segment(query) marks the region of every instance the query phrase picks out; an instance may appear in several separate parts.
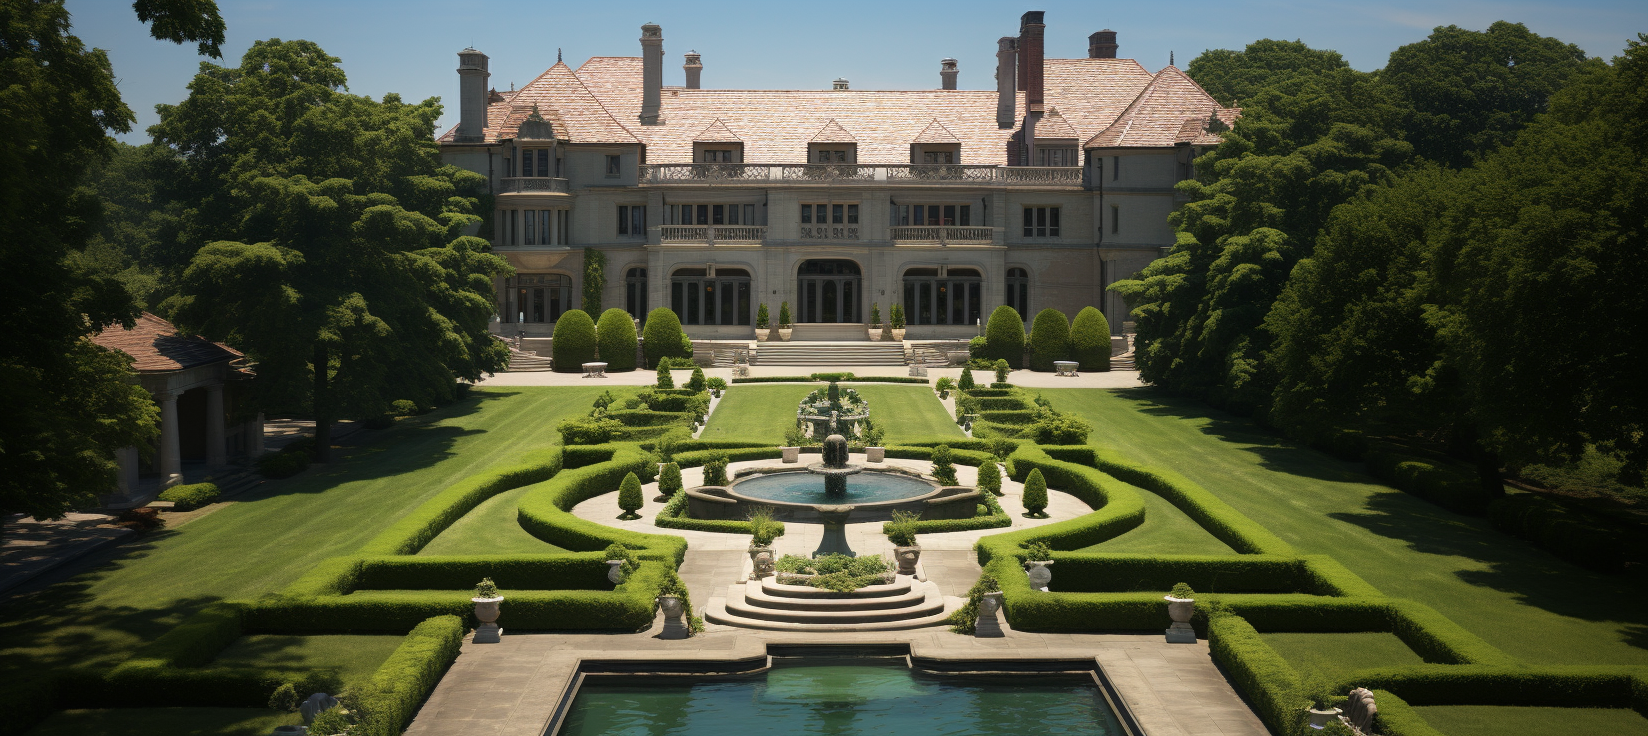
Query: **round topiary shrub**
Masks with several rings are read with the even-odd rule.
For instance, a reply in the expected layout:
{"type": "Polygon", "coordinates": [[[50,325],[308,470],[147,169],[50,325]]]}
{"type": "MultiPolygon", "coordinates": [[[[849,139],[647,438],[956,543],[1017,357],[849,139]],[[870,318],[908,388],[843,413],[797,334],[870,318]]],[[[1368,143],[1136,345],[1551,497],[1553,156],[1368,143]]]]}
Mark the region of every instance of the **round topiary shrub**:
{"type": "Polygon", "coordinates": [[[1080,310],[1071,325],[1070,332],[1070,359],[1077,360],[1081,371],[1110,371],[1111,346],[1110,330],[1107,320],[1101,311],[1089,305],[1080,310]]]}
{"type": "Polygon", "coordinates": [[[636,367],[637,337],[633,321],[629,314],[621,309],[613,308],[603,312],[596,327],[596,335],[600,359],[607,363],[607,370],[619,372],[633,371],[636,367]]]}
{"type": "Polygon", "coordinates": [[[1047,485],[1042,473],[1039,468],[1030,471],[1024,483],[1022,502],[1026,510],[1026,516],[1039,518],[1045,516],[1045,510],[1048,505],[1047,485]]]}
{"type": "Polygon", "coordinates": [[[676,314],[671,309],[660,307],[649,312],[643,328],[643,349],[648,366],[657,366],[661,359],[667,357],[690,357],[690,351],[684,351],[682,344],[687,339],[676,314]]]}
{"type": "Polygon", "coordinates": [[[552,346],[552,353],[555,372],[578,372],[582,370],[582,363],[594,361],[596,353],[596,335],[595,324],[589,315],[581,310],[569,310],[561,315],[555,324],[552,346]]]}
{"type": "Polygon", "coordinates": [[[1005,360],[1011,368],[1021,368],[1025,342],[1023,319],[1016,310],[1009,306],[1003,305],[998,307],[992,312],[986,327],[986,357],[993,360],[1005,360]]]}
{"type": "Polygon", "coordinates": [[[1034,321],[1030,336],[1031,354],[1031,370],[1049,372],[1054,370],[1054,361],[1067,360],[1070,349],[1069,324],[1065,314],[1055,309],[1047,308],[1038,313],[1034,321]]]}

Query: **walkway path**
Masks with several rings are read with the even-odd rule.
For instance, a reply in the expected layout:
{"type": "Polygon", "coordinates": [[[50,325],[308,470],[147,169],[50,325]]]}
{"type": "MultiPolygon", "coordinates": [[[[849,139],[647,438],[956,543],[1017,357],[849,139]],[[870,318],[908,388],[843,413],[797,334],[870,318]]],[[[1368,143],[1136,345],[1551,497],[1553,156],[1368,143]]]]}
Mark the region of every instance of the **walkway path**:
{"type": "MultiPolygon", "coordinates": [[[[606,378],[585,378],[582,373],[531,372],[500,373],[484,379],[478,386],[647,386],[656,382],[656,370],[638,370],[624,373],[609,373],[606,378]]],[[[1048,373],[1020,370],[1011,372],[1009,381],[1017,386],[1032,388],[1133,388],[1143,386],[1136,371],[1086,372],[1077,377],[1063,377],[1048,373]]],[[[750,366],[749,376],[803,376],[822,371],[852,372],[860,376],[908,376],[908,366],[817,367],[805,368],[790,366],[750,366]]],[[[927,376],[934,380],[944,375],[959,380],[962,368],[929,367],[927,376]]],[[[719,377],[731,381],[731,367],[704,368],[706,377],[719,377]]],[[[682,385],[691,374],[690,370],[671,371],[677,386],[682,385]]],[[[995,380],[993,374],[984,371],[974,370],[975,380],[984,383],[995,380]]]]}

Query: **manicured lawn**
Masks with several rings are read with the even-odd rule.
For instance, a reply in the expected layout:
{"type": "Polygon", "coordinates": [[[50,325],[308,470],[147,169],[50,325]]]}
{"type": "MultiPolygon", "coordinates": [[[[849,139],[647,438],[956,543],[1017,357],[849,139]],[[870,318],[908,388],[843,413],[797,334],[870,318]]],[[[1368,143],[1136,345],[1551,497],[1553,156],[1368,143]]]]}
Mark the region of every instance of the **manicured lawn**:
{"type": "Polygon", "coordinates": [[[282,635],[251,635],[241,637],[217,655],[214,666],[273,667],[287,669],[336,669],[346,685],[364,681],[378,668],[403,641],[403,637],[391,635],[322,635],[304,636],[282,635]]]}
{"type": "Polygon", "coordinates": [[[1134,487],[1143,498],[1147,515],[1141,525],[1105,542],[1085,548],[1079,551],[1136,554],[1155,554],[1236,555],[1236,552],[1166,500],[1152,492],[1134,487]]]}
{"type": "Polygon", "coordinates": [[[1457,515],[1373,481],[1357,464],[1340,461],[1262,430],[1248,420],[1219,412],[1194,401],[1171,398],[1148,389],[1108,390],[1059,389],[1041,391],[1058,409],[1081,414],[1097,428],[1091,441],[1116,448],[1139,462],[1170,468],[1199,483],[1306,554],[1329,554],[1388,595],[1422,601],[1514,657],[1541,664],[1648,664],[1648,592],[1635,580],[1587,572],[1493,529],[1485,520],[1457,515]]]}
{"type": "Polygon", "coordinates": [[[1327,681],[1338,681],[1356,670],[1365,668],[1422,664],[1423,660],[1394,634],[1378,632],[1348,633],[1289,633],[1261,633],[1261,638],[1287,660],[1303,677],[1310,678],[1314,676],[1327,681]]]}
{"type": "Polygon", "coordinates": [[[499,494],[481,503],[426,545],[418,554],[431,555],[522,554],[541,554],[567,551],[541,540],[522,529],[518,521],[518,502],[530,486],[499,494]]]}
{"type": "Polygon", "coordinates": [[[485,468],[514,459],[524,451],[558,443],[557,422],[586,412],[601,388],[478,388],[470,398],[364,439],[363,446],[337,451],[333,462],[287,480],[274,481],[230,505],[174,531],[153,533],[139,543],[126,545],[120,557],[97,570],[8,603],[0,617],[0,681],[9,673],[69,664],[100,666],[119,660],[209,602],[275,592],[327,557],[348,553],[441,489],[485,468]]]}
{"type": "Polygon", "coordinates": [[[1523,736],[1567,736],[1571,735],[1648,736],[1648,719],[1629,709],[1597,709],[1491,706],[1427,706],[1415,708],[1430,726],[1450,736],[1503,736],[1508,733],[1523,736]]]}
{"type": "Polygon", "coordinates": [[[132,708],[127,709],[69,710],[56,713],[28,732],[28,736],[151,736],[158,734],[187,734],[191,736],[266,736],[277,726],[302,724],[301,717],[297,713],[284,714],[265,709],[229,708],[132,708]]]}
{"type": "MultiPolygon", "coordinates": [[[[754,441],[782,443],[785,432],[794,426],[796,406],[809,392],[825,384],[808,383],[804,384],[738,385],[729,390],[701,435],[702,439],[754,441]]],[[[964,436],[931,390],[920,386],[852,384],[871,406],[872,416],[886,431],[889,445],[900,440],[964,436]]]]}

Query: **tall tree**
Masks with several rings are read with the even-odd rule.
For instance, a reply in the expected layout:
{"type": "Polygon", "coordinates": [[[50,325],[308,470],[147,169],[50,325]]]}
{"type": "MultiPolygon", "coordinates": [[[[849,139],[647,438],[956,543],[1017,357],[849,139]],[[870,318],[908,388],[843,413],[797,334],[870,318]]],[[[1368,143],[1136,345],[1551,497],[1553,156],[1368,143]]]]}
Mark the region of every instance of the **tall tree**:
{"type": "Polygon", "coordinates": [[[166,303],[180,325],[237,346],[257,361],[260,388],[271,405],[311,407],[316,419],[316,458],[327,460],[331,425],[336,418],[379,414],[395,399],[411,399],[424,406],[452,397],[456,379],[475,380],[507,363],[507,349],[486,330],[493,307],[492,278],[509,270],[485,240],[462,233],[481,220],[474,212],[485,177],[440,162],[432,131],[441,109],[436,99],[408,105],[391,93],[380,101],[348,94],[339,61],[311,42],[271,40],[256,42],[235,68],[203,64],[185,103],[160,107],[161,122],[151,129],[157,141],[175,149],[198,197],[189,204],[185,237],[209,238],[182,273],[178,294],[166,303]]]}
{"type": "MultiPolygon", "coordinates": [[[[62,3],[38,0],[0,0],[0,116],[8,131],[0,143],[0,330],[6,336],[0,345],[0,425],[0,513],[25,513],[48,519],[85,504],[114,483],[113,450],[144,442],[153,434],[158,411],[142,389],[130,383],[130,360],[91,344],[86,338],[104,326],[134,323],[136,307],[118,279],[98,274],[71,253],[82,249],[95,226],[99,210],[95,193],[80,185],[88,169],[109,153],[109,132],[127,132],[133,116],[118,95],[109,59],[101,50],[88,49],[71,32],[69,16],[62,3]]],[[[214,53],[222,40],[222,22],[211,0],[141,1],[136,10],[157,38],[199,42],[204,53],[214,53]]]]}

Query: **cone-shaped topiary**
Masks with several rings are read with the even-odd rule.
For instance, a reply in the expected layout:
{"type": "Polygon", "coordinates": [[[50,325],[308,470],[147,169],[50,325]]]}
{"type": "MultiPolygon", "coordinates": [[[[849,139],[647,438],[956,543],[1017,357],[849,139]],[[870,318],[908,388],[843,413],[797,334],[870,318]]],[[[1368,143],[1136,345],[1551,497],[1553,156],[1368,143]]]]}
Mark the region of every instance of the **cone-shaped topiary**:
{"type": "Polygon", "coordinates": [[[1026,478],[1021,501],[1026,509],[1026,516],[1039,518],[1045,516],[1045,510],[1049,503],[1046,482],[1039,468],[1031,471],[1026,478]]]}
{"type": "Polygon", "coordinates": [[[1110,329],[1107,320],[1101,311],[1089,305],[1079,311],[1072,324],[1070,332],[1071,352],[1071,359],[1078,361],[1080,370],[1085,371],[1110,371],[1111,345],[1110,329]]]}
{"type": "Polygon", "coordinates": [[[552,354],[555,372],[580,372],[584,363],[594,361],[596,354],[596,336],[595,323],[587,313],[577,309],[565,311],[555,323],[552,345],[552,354]]]}
{"type": "Polygon", "coordinates": [[[1016,310],[1009,306],[1003,305],[996,308],[991,314],[986,327],[986,357],[993,360],[1005,360],[1011,368],[1021,368],[1025,342],[1023,319],[1016,310]]]}
{"type": "Polygon", "coordinates": [[[624,512],[618,517],[625,520],[639,518],[635,512],[644,506],[641,483],[635,472],[629,472],[621,483],[618,496],[618,505],[624,512]]]}
{"type": "Polygon", "coordinates": [[[766,303],[761,303],[758,307],[755,320],[755,327],[759,330],[765,330],[769,328],[769,312],[766,303]]]}
{"type": "Polygon", "coordinates": [[[783,301],[780,306],[778,322],[780,329],[787,329],[791,327],[792,323],[792,317],[789,305],[787,301],[783,301]]]}
{"type": "Polygon", "coordinates": [[[702,367],[694,367],[693,371],[684,388],[697,392],[701,392],[706,390],[706,378],[702,367]]]}
{"type": "Polygon", "coordinates": [[[674,389],[674,383],[673,378],[667,365],[659,365],[657,372],[657,379],[655,387],[659,389],[674,389]]]}
{"type": "Polygon", "coordinates": [[[1001,496],[1001,477],[998,464],[992,460],[979,466],[977,489],[987,491],[994,495],[1001,496]]]}
{"type": "Polygon", "coordinates": [[[604,311],[596,327],[596,337],[601,360],[607,363],[607,371],[623,372],[632,371],[636,368],[637,338],[633,321],[629,314],[621,309],[614,308],[604,311]]]}
{"type": "Polygon", "coordinates": [[[950,486],[957,485],[958,481],[952,459],[953,455],[951,449],[946,445],[938,445],[932,452],[931,459],[933,466],[932,472],[935,480],[941,485],[950,486]]]}
{"type": "Polygon", "coordinates": [[[679,465],[673,462],[669,462],[664,465],[660,473],[658,484],[659,488],[659,496],[661,500],[667,500],[685,487],[679,465]]]}
{"type": "Polygon", "coordinates": [[[690,353],[683,348],[683,342],[686,337],[676,314],[671,309],[660,307],[649,312],[643,328],[644,343],[643,348],[648,366],[657,366],[662,357],[690,357],[690,353]]]}
{"type": "Polygon", "coordinates": [[[1067,360],[1069,353],[1069,324],[1065,315],[1058,310],[1047,308],[1038,313],[1034,321],[1030,336],[1031,354],[1031,369],[1037,371],[1054,371],[1054,361],[1067,360]]]}
{"type": "Polygon", "coordinates": [[[958,388],[963,391],[971,390],[977,387],[973,377],[971,367],[966,367],[960,377],[958,384],[958,388]]]}

